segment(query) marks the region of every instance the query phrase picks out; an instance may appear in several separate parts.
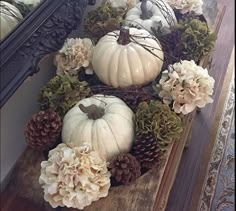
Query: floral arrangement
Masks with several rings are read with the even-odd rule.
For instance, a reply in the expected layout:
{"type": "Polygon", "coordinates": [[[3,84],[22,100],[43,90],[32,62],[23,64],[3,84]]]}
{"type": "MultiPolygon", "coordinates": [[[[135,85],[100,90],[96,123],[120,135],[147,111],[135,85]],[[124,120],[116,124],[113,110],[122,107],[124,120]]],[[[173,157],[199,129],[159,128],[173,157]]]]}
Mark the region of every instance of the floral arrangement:
{"type": "Polygon", "coordinates": [[[85,26],[84,37],[71,38],[66,40],[61,50],[57,52],[54,61],[56,68],[55,76],[42,88],[39,94],[39,100],[40,111],[33,116],[26,125],[25,134],[27,145],[33,149],[48,153],[46,160],[41,163],[41,173],[39,182],[44,192],[44,199],[53,207],[69,207],[82,209],[97,200],[108,195],[110,188],[120,185],[129,185],[151,169],[155,168],[156,173],[162,169],[166,161],[166,155],[173,143],[179,141],[185,128],[184,119],[186,115],[213,102],[214,79],[209,75],[208,70],[198,65],[200,60],[212,50],[216,37],[209,29],[207,23],[202,19],[201,8],[202,2],[198,0],[174,1],[168,1],[170,8],[163,17],[163,0],[145,0],[141,2],[133,0],[104,0],[100,6],[89,12],[84,22],[85,26]],[[136,15],[132,20],[137,24],[127,24],[127,14],[132,15],[133,11],[136,15]]]}
{"type": "Polygon", "coordinates": [[[42,186],[44,190],[44,197],[46,201],[48,201],[53,208],[60,206],[64,207],[64,206],[81,209],[89,205],[100,198],[107,196],[110,185],[110,174],[108,170],[106,161],[102,160],[99,155],[96,151],[91,151],[88,146],[72,147],[68,146],[64,144],[59,144],[56,148],[50,151],[48,156],[48,160],[41,163],[41,174],[39,180],[39,182],[42,186]]]}
{"type": "Polygon", "coordinates": [[[49,81],[47,85],[45,85],[40,91],[39,96],[39,100],[40,109],[42,110],[46,110],[50,108],[51,108],[57,112],[61,117],[64,117],[65,113],[76,104],[77,101],[84,98],[85,97],[89,96],[90,92],[90,88],[88,86],[87,82],[78,80],[77,77],[68,75],[58,75],[60,76],[56,76],[49,81]]]}
{"type": "Polygon", "coordinates": [[[177,27],[181,35],[180,44],[180,48],[182,49],[185,59],[189,60],[193,59],[195,61],[199,61],[203,56],[207,55],[209,51],[213,49],[216,38],[215,34],[210,32],[210,31],[206,23],[199,20],[195,18],[196,19],[189,17],[191,18],[185,18],[179,22],[179,24],[177,27]]]}
{"type": "Polygon", "coordinates": [[[192,14],[187,15],[182,17],[179,21],[175,28],[168,34],[164,35],[160,35],[156,32],[154,32],[159,39],[162,46],[166,54],[164,62],[164,69],[168,68],[168,64],[173,64],[182,60],[194,60],[197,64],[202,57],[206,55],[213,49],[216,38],[215,34],[210,31],[206,22],[202,21],[200,17],[192,14]]]}
{"type": "Polygon", "coordinates": [[[155,136],[157,141],[162,145],[165,145],[171,142],[180,138],[181,133],[183,130],[182,122],[180,117],[176,115],[173,111],[170,110],[169,106],[167,106],[163,104],[159,101],[150,101],[149,103],[147,102],[141,102],[138,106],[138,108],[136,114],[136,129],[138,134],[148,134],[151,132],[155,136]]]}
{"type": "Polygon", "coordinates": [[[202,14],[202,9],[203,1],[201,0],[167,0],[167,1],[172,8],[180,11],[180,13],[184,14],[189,12],[193,12],[199,15],[202,14]]]}
{"type": "Polygon", "coordinates": [[[77,38],[71,38],[66,40],[64,45],[55,58],[55,64],[57,67],[57,74],[60,75],[68,74],[71,75],[77,75],[81,67],[88,68],[91,63],[93,49],[93,45],[91,40],[87,38],[83,39],[77,38]]]}
{"type": "MultiPolygon", "coordinates": [[[[125,8],[116,7],[120,5],[115,3],[116,1],[104,1],[97,9],[90,12],[88,14],[85,18],[84,24],[85,32],[95,43],[103,36],[110,31],[114,30],[119,29],[119,26],[123,19],[123,17],[125,13],[125,8]]],[[[117,1],[119,2],[125,2],[123,1],[117,1]]]]}
{"type": "Polygon", "coordinates": [[[189,61],[185,60],[174,64],[169,66],[168,70],[163,71],[161,79],[157,86],[159,95],[163,100],[164,104],[169,104],[173,103],[173,110],[177,113],[181,113],[185,115],[193,111],[196,107],[203,108],[206,104],[214,102],[210,96],[213,94],[214,83],[214,79],[208,75],[207,69],[203,69],[201,66],[197,66],[193,60],[189,61]]]}

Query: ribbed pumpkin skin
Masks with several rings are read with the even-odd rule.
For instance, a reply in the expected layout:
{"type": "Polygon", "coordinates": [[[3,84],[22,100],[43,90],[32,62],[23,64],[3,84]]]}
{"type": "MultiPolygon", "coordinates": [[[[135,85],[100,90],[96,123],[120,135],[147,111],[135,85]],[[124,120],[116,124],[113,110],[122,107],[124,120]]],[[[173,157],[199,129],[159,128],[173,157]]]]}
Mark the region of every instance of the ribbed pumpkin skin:
{"type": "Polygon", "coordinates": [[[98,151],[106,160],[110,160],[112,157],[124,152],[124,153],[130,151],[133,142],[134,136],[134,115],[132,111],[123,101],[116,97],[112,96],[95,95],[95,96],[81,100],[65,115],[63,122],[62,135],[62,139],[64,143],[70,143],[79,146],[85,144],[91,146],[93,149],[98,151]],[[104,116],[96,120],[88,119],[88,116],[79,109],[79,104],[83,104],[84,106],[88,106],[93,104],[106,110],[104,116]]]}
{"type": "Polygon", "coordinates": [[[26,5],[33,5],[31,6],[35,7],[39,4],[41,4],[39,3],[43,0],[14,0],[14,2],[18,3],[22,3],[26,5]]]}
{"type": "Polygon", "coordinates": [[[9,3],[4,1],[0,1],[0,40],[2,40],[16,25],[20,22],[18,21],[23,19],[23,18],[19,10],[14,6],[9,3]]]}
{"type": "Polygon", "coordinates": [[[143,19],[141,18],[142,14],[141,6],[141,2],[139,3],[134,7],[129,10],[126,15],[126,24],[129,25],[134,26],[138,28],[142,28],[142,27],[150,32],[152,32],[152,27],[157,27],[156,23],[161,22],[162,26],[160,31],[165,34],[170,32],[170,27],[174,27],[177,22],[174,11],[173,10],[165,1],[161,0],[154,0],[150,1],[147,1],[147,10],[151,12],[152,16],[151,17],[147,19],[143,19]],[[155,5],[156,4],[152,2],[156,2],[159,6],[159,7],[155,5]],[[170,21],[167,21],[166,17],[168,17],[170,21]],[[164,9],[162,9],[158,8],[160,7],[164,9]]]}
{"type": "Polygon", "coordinates": [[[147,83],[155,79],[160,72],[163,64],[163,52],[160,45],[158,41],[153,39],[149,32],[145,30],[133,28],[130,28],[131,42],[126,45],[122,45],[118,44],[117,40],[120,32],[118,31],[111,32],[106,35],[100,39],[95,48],[93,53],[92,64],[95,72],[99,79],[106,84],[112,86],[116,88],[121,87],[121,88],[126,87],[133,85],[142,85],[147,83]],[[148,52],[151,51],[152,53],[148,52]]]}

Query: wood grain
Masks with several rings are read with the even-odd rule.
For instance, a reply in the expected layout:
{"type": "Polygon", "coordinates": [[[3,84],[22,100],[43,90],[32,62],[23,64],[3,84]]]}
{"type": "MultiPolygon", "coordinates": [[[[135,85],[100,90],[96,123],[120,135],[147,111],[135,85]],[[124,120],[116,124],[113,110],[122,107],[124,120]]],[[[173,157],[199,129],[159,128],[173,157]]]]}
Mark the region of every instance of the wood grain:
{"type": "Polygon", "coordinates": [[[181,158],[181,156],[188,140],[191,130],[193,120],[196,113],[196,111],[194,111],[185,118],[185,129],[183,134],[182,135],[181,139],[173,144],[173,148],[170,153],[168,161],[164,171],[163,178],[160,185],[155,203],[154,208],[153,210],[158,211],[163,211],[165,210],[169,195],[170,192],[176,175],[181,158]]]}
{"type": "Polygon", "coordinates": [[[43,210],[30,201],[25,199],[21,197],[14,191],[7,191],[3,193],[1,193],[1,211],[41,211],[43,210]]]}
{"type": "Polygon", "coordinates": [[[200,170],[197,179],[192,196],[190,207],[190,210],[197,210],[198,205],[206,174],[208,166],[208,164],[211,158],[212,152],[213,147],[214,147],[217,134],[217,132],[219,128],[220,121],[222,117],[222,113],[224,108],[225,102],[225,96],[227,96],[228,95],[230,82],[232,81],[233,71],[234,73],[235,60],[234,49],[233,49],[230,61],[228,66],[226,75],[224,83],[221,92],[219,101],[217,107],[216,114],[214,118],[214,123],[211,129],[210,133],[209,142],[205,148],[203,154],[201,162],[200,170]]]}

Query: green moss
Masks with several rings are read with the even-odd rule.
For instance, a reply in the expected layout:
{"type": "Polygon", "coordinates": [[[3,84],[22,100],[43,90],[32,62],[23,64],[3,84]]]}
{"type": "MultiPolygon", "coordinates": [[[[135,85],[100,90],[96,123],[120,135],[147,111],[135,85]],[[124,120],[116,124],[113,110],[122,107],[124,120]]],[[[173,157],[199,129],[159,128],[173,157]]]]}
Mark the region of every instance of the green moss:
{"type": "Polygon", "coordinates": [[[45,110],[49,108],[51,108],[54,110],[63,118],[67,111],[73,107],[78,101],[90,95],[90,89],[85,81],[79,81],[77,77],[73,76],[68,76],[65,75],[61,76],[56,76],[49,81],[48,84],[43,87],[40,92],[39,97],[40,110],[45,110]]]}
{"type": "Polygon", "coordinates": [[[181,118],[174,112],[170,110],[169,106],[164,104],[159,101],[150,101],[149,103],[147,102],[142,102],[140,103],[136,112],[136,134],[148,134],[153,133],[160,144],[160,145],[164,147],[166,146],[173,141],[179,139],[183,130],[183,126],[181,118]]]}

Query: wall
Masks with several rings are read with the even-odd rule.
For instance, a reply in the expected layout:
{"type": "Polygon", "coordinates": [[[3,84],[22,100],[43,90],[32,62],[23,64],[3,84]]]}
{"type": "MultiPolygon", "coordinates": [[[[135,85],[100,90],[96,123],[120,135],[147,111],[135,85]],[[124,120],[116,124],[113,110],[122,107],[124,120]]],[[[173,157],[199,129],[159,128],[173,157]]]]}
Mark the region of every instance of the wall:
{"type": "Polygon", "coordinates": [[[28,120],[31,118],[32,114],[38,111],[37,97],[41,87],[49,81],[53,76],[55,72],[55,68],[52,64],[52,56],[49,56],[40,63],[40,69],[42,70],[31,78],[26,80],[18,89],[14,94],[0,110],[1,114],[1,178],[1,190],[4,188],[8,178],[7,176],[17,160],[22,153],[26,146],[24,138],[24,127],[28,120]]]}

